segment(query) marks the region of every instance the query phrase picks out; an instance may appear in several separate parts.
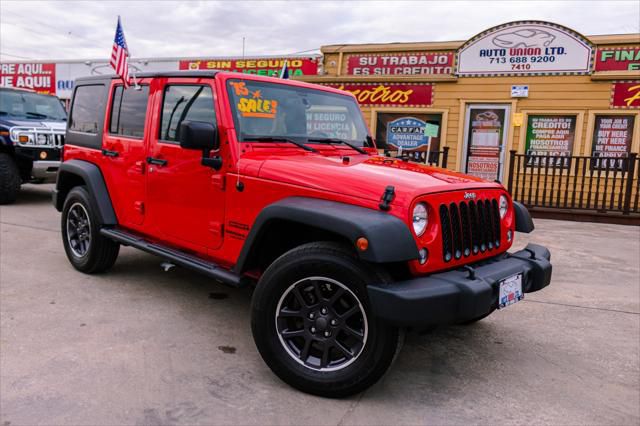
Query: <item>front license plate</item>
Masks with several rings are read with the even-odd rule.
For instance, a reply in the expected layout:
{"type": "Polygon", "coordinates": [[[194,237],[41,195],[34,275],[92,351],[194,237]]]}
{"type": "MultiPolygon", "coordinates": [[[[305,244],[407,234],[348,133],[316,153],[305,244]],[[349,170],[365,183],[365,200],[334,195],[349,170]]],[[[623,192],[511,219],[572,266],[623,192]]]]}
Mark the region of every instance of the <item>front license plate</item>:
{"type": "Polygon", "coordinates": [[[522,300],[524,296],[522,289],[522,272],[506,278],[499,282],[499,304],[498,308],[500,309],[522,300]]]}

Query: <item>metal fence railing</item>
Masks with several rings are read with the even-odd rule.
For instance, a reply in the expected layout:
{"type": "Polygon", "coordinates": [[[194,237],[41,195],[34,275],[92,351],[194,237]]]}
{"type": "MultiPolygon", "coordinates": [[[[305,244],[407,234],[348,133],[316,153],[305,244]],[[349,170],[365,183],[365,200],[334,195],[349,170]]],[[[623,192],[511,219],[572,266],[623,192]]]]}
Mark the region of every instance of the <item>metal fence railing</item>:
{"type": "Polygon", "coordinates": [[[640,189],[638,175],[640,167],[640,160],[637,153],[630,153],[628,157],[615,159],[587,156],[545,156],[518,154],[514,151],[510,151],[510,160],[507,181],[507,186],[514,200],[521,202],[528,207],[534,207],[591,211],[599,213],[617,212],[627,215],[640,213],[639,197],[640,189]]]}

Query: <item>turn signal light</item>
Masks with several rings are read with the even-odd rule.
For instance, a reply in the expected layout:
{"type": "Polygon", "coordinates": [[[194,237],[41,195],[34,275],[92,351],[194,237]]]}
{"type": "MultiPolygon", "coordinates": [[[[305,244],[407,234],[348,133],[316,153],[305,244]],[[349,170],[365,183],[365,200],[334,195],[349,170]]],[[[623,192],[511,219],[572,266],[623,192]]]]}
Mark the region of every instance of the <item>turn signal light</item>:
{"type": "Polygon", "coordinates": [[[363,237],[361,237],[357,239],[356,244],[357,248],[361,251],[366,251],[369,245],[369,243],[367,239],[363,237]]]}
{"type": "Polygon", "coordinates": [[[19,138],[19,142],[21,143],[25,143],[29,142],[29,137],[26,135],[20,135],[19,138]]]}

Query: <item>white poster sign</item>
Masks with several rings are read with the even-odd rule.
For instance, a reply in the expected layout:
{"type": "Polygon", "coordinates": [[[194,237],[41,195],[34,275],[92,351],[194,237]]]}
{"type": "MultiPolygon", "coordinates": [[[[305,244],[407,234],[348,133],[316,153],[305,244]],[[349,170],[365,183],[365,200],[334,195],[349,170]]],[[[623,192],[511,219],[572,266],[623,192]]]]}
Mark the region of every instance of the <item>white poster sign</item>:
{"type": "Polygon", "coordinates": [[[514,22],[489,29],[468,41],[457,51],[457,75],[462,76],[535,75],[568,74],[589,74],[591,70],[592,46],[584,37],[569,29],[553,23],[524,21],[514,22]]]}

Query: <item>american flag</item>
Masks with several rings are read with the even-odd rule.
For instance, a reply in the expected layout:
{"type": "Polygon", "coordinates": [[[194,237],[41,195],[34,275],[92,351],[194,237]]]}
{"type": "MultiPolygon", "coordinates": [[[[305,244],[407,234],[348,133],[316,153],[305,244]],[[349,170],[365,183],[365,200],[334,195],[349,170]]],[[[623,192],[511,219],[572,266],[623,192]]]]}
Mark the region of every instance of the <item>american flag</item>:
{"type": "Polygon", "coordinates": [[[122,78],[125,88],[129,86],[129,68],[128,63],[129,51],[126,42],[120,19],[120,17],[118,17],[117,27],[111,56],[110,64],[114,69],[118,75],[122,78]]]}

